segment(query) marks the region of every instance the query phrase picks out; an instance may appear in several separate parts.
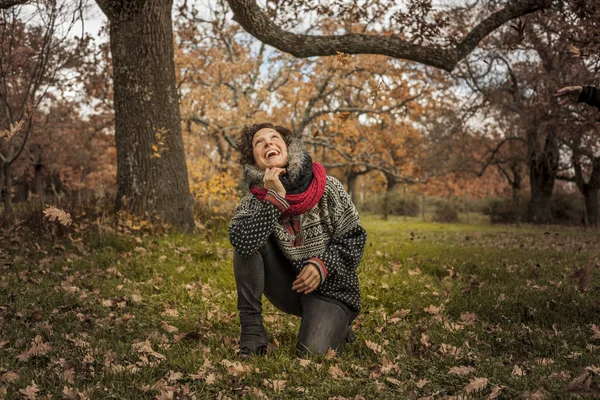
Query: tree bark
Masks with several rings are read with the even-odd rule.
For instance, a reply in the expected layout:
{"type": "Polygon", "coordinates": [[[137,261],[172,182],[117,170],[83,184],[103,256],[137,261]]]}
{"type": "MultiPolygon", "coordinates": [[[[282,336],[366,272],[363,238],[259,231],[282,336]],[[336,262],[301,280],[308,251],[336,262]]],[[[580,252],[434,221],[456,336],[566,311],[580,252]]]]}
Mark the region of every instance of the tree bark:
{"type": "Polygon", "coordinates": [[[584,197],[585,210],[587,219],[587,226],[598,226],[600,223],[599,216],[600,218],[599,207],[599,192],[598,188],[594,189],[588,186],[583,193],[584,197]]]}
{"type": "MultiPolygon", "coordinates": [[[[543,150],[532,150],[529,162],[531,193],[531,198],[528,213],[528,218],[530,222],[537,223],[549,223],[552,221],[551,206],[551,199],[554,186],[556,180],[559,163],[559,150],[558,141],[554,131],[547,132],[543,150]]],[[[530,142],[535,141],[535,136],[530,134],[530,142]]],[[[536,145],[532,142],[529,149],[534,149],[536,145]]]]}
{"type": "Polygon", "coordinates": [[[11,191],[12,187],[12,174],[11,172],[12,168],[10,163],[4,163],[1,165],[2,173],[2,189],[1,194],[4,207],[4,215],[11,215],[13,211],[12,204],[12,195],[11,191]]]}
{"type": "Polygon", "coordinates": [[[574,148],[574,159],[575,181],[576,185],[584,197],[585,216],[585,226],[599,226],[599,214],[598,192],[600,189],[600,158],[594,157],[590,154],[588,156],[592,162],[592,168],[588,182],[585,181],[583,170],[580,160],[582,148],[574,148]]]}
{"type": "Polygon", "coordinates": [[[181,130],[179,105],[175,75],[172,25],[172,0],[136,0],[125,2],[114,0],[96,0],[110,21],[110,42],[113,64],[115,122],[115,139],[117,154],[117,209],[126,206],[133,211],[160,215],[163,220],[182,230],[189,230],[193,227],[192,206],[181,130]],[[162,132],[164,137],[162,145],[156,135],[162,132]]]}
{"type": "Polygon", "coordinates": [[[384,173],[387,181],[386,191],[383,198],[382,216],[384,220],[387,220],[391,211],[391,197],[396,186],[398,182],[393,175],[384,173]]]}
{"type": "Polygon", "coordinates": [[[357,204],[357,198],[356,185],[359,174],[355,172],[350,167],[350,171],[346,174],[348,188],[348,192],[351,198],[353,204],[357,204]]]}

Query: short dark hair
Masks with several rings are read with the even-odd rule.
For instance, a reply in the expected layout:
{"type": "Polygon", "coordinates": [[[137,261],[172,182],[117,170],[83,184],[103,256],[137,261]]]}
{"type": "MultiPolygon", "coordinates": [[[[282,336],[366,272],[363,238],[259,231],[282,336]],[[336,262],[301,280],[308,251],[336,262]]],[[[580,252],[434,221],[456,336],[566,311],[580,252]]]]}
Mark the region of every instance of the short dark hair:
{"type": "Polygon", "coordinates": [[[262,129],[267,128],[275,129],[282,137],[287,146],[289,146],[293,138],[293,133],[288,128],[270,123],[261,123],[259,124],[254,124],[251,126],[245,126],[237,142],[237,148],[240,152],[239,161],[240,165],[251,164],[255,164],[255,159],[254,161],[252,142],[255,134],[262,129]]]}

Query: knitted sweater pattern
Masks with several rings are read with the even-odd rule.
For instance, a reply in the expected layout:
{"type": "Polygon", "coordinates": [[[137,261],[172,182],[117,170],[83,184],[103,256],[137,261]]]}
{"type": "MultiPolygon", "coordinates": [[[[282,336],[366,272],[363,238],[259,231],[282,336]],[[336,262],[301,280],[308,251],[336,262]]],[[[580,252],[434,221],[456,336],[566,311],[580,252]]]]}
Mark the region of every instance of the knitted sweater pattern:
{"type": "Polygon", "coordinates": [[[229,224],[229,239],[239,256],[247,256],[259,250],[269,237],[273,235],[283,253],[290,262],[295,273],[299,274],[308,260],[325,269],[324,280],[314,293],[341,302],[357,314],[360,310],[360,293],[356,271],[362,257],[366,243],[366,233],[361,226],[358,214],[342,184],[335,177],[327,176],[324,194],[318,203],[311,209],[303,214],[288,218],[281,215],[290,206],[285,199],[270,189],[262,202],[250,193],[244,197],[236,209],[236,214],[229,224]]]}

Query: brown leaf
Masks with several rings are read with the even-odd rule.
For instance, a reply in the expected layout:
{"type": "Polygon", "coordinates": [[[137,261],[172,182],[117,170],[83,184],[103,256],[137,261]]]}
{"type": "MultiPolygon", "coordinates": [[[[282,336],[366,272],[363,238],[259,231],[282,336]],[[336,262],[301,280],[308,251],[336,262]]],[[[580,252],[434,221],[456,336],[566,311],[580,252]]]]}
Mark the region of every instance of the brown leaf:
{"type": "Polygon", "coordinates": [[[350,116],[350,112],[341,112],[335,115],[337,116],[335,117],[339,122],[344,123],[348,120],[350,116]]]}
{"type": "Polygon", "coordinates": [[[522,369],[517,365],[515,364],[511,374],[513,375],[511,376],[517,376],[519,377],[524,375],[524,373],[522,369]]]}
{"type": "Polygon", "coordinates": [[[178,328],[175,327],[170,325],[164,321],[162,321],[162,326],[165,331],[169,333],[174,333],[178,332],[178,328]]]}
{"type": "Polygon", "coordinates": [[[588,291],[590,287],[591,282],[592,270],[593,258],[591,254],[590,254],[587,259],[586,263],[583,267],[578,269],[572,274],[568,277],[575,279],[578,279],[578,287],[579,291],[584,292],[588,291]]]}
{"type": "Polygon", "coordinates": [[[50,206],[46,205],[46,208],[43,212],[44,216],[51,222],[57,220],[61,225],[66,226],[71,225],[72,221],[69,213],[65,212],[65,211],[54,206],[50,206]]]}
{"type": "Polygon", "coordinates": [[[441,306],[439,307],[433,306],[435,305],[430,305],[430,306],[425,308],[424,311],[432,315],[439,315],[442,308],[441,306]]]}
{"type": "Polygon", "coordinates": [[[147,339],[145,342],[141,342],[135,343],[131,346],[138,350],[138,352],[143,354],[150,355],[160,360],[166,360],[165,356],[153,350],[149,341],[147,339]]]}
{"type": "Polygon", "coordinates": [[[23,396],[25,399],[32,400],[37,399],[37,394],[39,393],[39,389],[35,382],[32,381],[32,384],[28,386],[24,389],[20,389],[19,391],[23,396]]]}
{"type": "Polygon", "coordinates": [[[48,353],[52,348],[50,344],[44,343],[42,337],[38,334],[34,339],[30,348],[17,356],[20,361],[28,361],[31,357],[42,356],[48,353]]]}
{"type": "Polygon", "coordinates": [[[227,369],[229,374],[233,376],[242,376],[247,374],[251,372],[253,368],[249,365],[244,365],[242,364],[238,361],[232,362],[228,360],[224,359],[221,362],[222,366],[223,364],[227,369]]]}
{"type": "Polygon", "coordinates": [[[72,385],[75,381],[75,369],[73,368],[71,368],[64,371],[63,371],[62,375],[62,379],[68,383],[72,385]]]}
{"type": "Polygon", "coordinates": [[[454,366],[456,367],[451,367],[448,373],[450,375],[455,375],[462,376],[467,375],[476,371],[475,368],[468,366],[454,366]]]}
{"type": "Polygon", "coordinates": [[[326,359],[330,360],[334,358],[336,354],[335,350],[334,350],[331,348],[330,348],[325,355],[326,359]]]}
{"type": "Polygon", "coordinates": [[[312,361],[307,359],[298,359],[299,364],[303,367],[307,367],[312,361]]]}
{"type": "Polygon", "coordinates": [[[64,385],[62,393],[65,400],[76,400],[78,396],[78,392],[76,388],[70,388],[64,385]]]}
{"type": "Polygon", "coordinates": [[[20,377],[16,372],[10,371],[9,371],[0,376],[0,382],[2,383],[9,384],[14,383],[18,381],[20,377]]]}
{"type": "Polygon", "coordinates": [[[337,51],[336,52],[337,54],[336,59],[340,64],[344,65],[344,66],[349,64],[350,62],[350,56],[349,54],[337,51]]]}
{"type": "Polygon", "coordinates": [[[398,380],[398,379],[390,377],[386,377],[386,381],[391,383],[396,386],[400,386],[401,385],[401,381],[398,380]]]}
{"type": "Polygon", "coordinates": [[[380,353],[384,350],[383,349],[381,346],[374,342],[367,340],[365,340],[365,345],[375,353],[380,353]]]}
{"type": "Polygon", "coordinates": [[[416,384],[416,386],[420,389],[424,388],[430,381],[426,379],[420,379],[416,384]]]}
{"type": "Polygon", "coordinates": [[[496,386],[493,388],[492,389],[488,399],[492,400],[497,399],[500,395],[500,393],[504,387],[502,386],[496,386]]]}
{"type": "Polygon", "coordinates": [[[600,328],[594,324],[593,324],[591,328],[593,333],[591,339],[595,340],[600,339],[600,328]]]}
{"type": "Polygon", "coordinates": [[[207,375],[205,379],[205,383],[208,385],[212,385],[213,384],[217,381],[217,376],[213,373],[211,373],[207,375]]]}
{"type": "Polygon", "coordinates": [[[581,391],[585,392],[589,390],[592,381],[591,376],[587,373],[589,372],[585,372],[579,376],[575,378],[569,383],[565,389],[568,392],[577,392],[581,391]]]}
{"type": "Polygon", "coordinates": [[[483,377],[475,377],[477,378],[472,378],[469,382],[469,383],[465,388],[466,393],[469,394],[483,390],[488,384],[488,379],[483,377]]]}
{"type": "Polygon", "coordinates": [[[344,376],[344,372],[336,365],[334,366],[330,366],[329,371],[328,369],[329,374],[334,378],[332,379],[339,379],[343,377],[344,376]]]}

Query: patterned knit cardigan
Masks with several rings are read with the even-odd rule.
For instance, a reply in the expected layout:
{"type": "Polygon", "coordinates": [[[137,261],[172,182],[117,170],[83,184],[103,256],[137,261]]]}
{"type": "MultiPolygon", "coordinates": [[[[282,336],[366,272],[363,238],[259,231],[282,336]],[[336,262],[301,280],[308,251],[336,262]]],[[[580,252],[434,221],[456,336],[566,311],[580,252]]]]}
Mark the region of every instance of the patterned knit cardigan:
{"type": "Polygon", "coordinates": [[[290,262],[296,274],[300,273],[306,262],[311,262],[319,266],[323,281],[314,293],[327,300],[333,299],[334,303],[340,302],[352,311],[351,320],[360,312],[360,294],[356,270],[362,258],[366,242],[366,231],[361,227],[358,214],[342,184],[335,177],[327,176],[325,191],[320,201],[308,212],[292,218],[285,218],[280,215],[290,205],[285,199],[270,189],[263,203],[250,193],[242,199],[229,226],[229,238],[236,252],[243,257],[248,256],[259,249],[273,233],[282,252],[290,262]]]}

